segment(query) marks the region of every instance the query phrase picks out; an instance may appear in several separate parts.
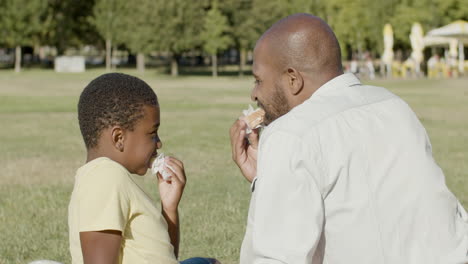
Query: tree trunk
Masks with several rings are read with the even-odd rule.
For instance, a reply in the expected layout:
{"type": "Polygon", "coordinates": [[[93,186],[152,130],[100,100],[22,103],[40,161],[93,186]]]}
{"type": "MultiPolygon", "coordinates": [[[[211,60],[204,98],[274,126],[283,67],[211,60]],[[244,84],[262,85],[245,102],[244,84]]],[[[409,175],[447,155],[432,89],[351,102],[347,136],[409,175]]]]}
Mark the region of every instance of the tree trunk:
{"type": "Polygon", "coordinates": [[[217,54],[213,54],[211,55],[212,59],[212,75],[213,77],[217,77],[218,76],[217,67],[217,54]]]}
{"type": "Polygon", "coordinates": [[[40,62],[44,61],[44,60],[46,57],[45,52],[45,48],[44,46],[40,46],[39,49],[39,58],[40,62]]]}
{"type": "Polygon", "coordinates": [[[40,56],[40,52],[41,46],[39,44],[35,44],[33,47],[33,61],[31,62],[35,63],[39,62],[40,63],[41,61],[40,56]]]}
{"type": "Polygon", "coordinates": [[[15,72],[18,73],[21,71],[21,46],[17,45],[19,46],[16,46],[15,53],[15,72]]]}
{"type": "Polygon", "coordinates": [[[137,64],[137,68],[138,72],[143,73],[145,70],[145,56],[144,54],[140,52],[141,53],[137,53],[137,59],[136,57],[137,64]]]}
{"type": "Polygon", "coordinates": [[[246,52],[245,48],[241,48],[240,51],[240,57],[239,72],[239,76],[243,76],[244,74],[245,67],[246,63],[246,52]]]}
{"type": "Polygon", "coordinates": [[[111,50],[111,55],[110,66],[112,70],[116,70],[117,66],[117,65],[112,62],[115,60],[117,51],[117,47],[113,47],[111,50]]]}
{"type": "Polygon", "coordinates": [[[111,69],[111,50],[112,44],[111,39],[106,39],[106,71],[108,71],[108,73],[111,69]]]}
{"type": "Polygon", "coordinates": [[[174,76],[178,76],[178,64],[177,59],[175,54],[173,54],[171,58],[171,75],[174,76]]]}

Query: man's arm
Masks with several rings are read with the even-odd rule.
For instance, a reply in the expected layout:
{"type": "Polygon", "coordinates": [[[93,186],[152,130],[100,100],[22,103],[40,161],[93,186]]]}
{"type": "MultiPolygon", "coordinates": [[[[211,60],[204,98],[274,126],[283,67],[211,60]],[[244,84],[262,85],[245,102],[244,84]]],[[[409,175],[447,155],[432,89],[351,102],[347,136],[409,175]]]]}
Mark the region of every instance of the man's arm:
{"type": "Polygon", "coordinates": [[[122,237],[120,231],[116,230],[104,230],[102,231],[80,232],[80,238],[83,257],[84,264],[114,264],[118,263],[121,243],[122,237]]]}

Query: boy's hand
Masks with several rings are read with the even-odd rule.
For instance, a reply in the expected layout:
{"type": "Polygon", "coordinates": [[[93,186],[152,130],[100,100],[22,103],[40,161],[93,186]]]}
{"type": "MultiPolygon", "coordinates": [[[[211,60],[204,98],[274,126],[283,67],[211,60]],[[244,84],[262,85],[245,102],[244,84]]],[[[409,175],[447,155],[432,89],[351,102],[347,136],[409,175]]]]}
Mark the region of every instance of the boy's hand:
{"type": "Polygon", "coordinates": [[[245,178],[250,182],[256,177],[257,171],[257,158],[259,135],[259,129],[254,129],[248,136],[248,140],[245,138],[247,125],[243,120],[237,120],[233,125],[230,130],[230,134],[232,151],[232,157],[233,159],[240,169],[245,178]]]}
{"type": "Polygon", "coordinates": [[[183,163],[179,160],[173,157],[168,157],[167,163],[170,167],[174,169],[173,171],[167,167],[167,171],[171,172],[172,176],[168,181],[165,181],[160,173],[157,174],[158,179],[159,191],[162,205],[162,209],[166,211],[173,212],[177,211],[178,205],[181,199],[184,188],[185,187],[186,179],[183,163]]]}

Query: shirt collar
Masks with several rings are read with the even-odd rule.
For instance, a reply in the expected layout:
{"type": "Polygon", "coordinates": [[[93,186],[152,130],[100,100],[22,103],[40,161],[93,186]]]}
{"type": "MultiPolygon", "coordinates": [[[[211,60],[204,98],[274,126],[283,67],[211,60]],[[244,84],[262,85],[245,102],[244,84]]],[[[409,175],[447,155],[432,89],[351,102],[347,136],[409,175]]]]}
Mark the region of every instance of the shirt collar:
{"type": "MultiPolygon", "coordinates": [[[[319,96],[324,95],[336,89],[341,88],[348,87],[356,85],[361,85],[360,81],[354,74],[350,73],[346,73],[338,76],[330,80],[321,86],[318,90],[313,93],[311,97],[306,100],[292,109],[287,113],[279,118],[277,119],[283,119],[287,117],[287,116],[291,116],[293,112],[301,111],[305,106],[307,102],[311,101],[313,97],[314,98],[319,96]]],[[[275,120],[269,125],[264,128],[268,129],[272,124],[277,123],[278,120],[275,120]]],[[[251,187],[253,192],[254,186],[254,182],[251,187]]]]}
{"type": "Polygon", "coordinates": [[[346,73],[338,76],[330,80],[324,84],[316,91],[314,93],[311,97],[312,99],[312,97],[320,95],[325,94],[330,91],[341,87],[349,87],[355,85],[361,85],[360,81],[354,74],[350,73],[346,73]]]}

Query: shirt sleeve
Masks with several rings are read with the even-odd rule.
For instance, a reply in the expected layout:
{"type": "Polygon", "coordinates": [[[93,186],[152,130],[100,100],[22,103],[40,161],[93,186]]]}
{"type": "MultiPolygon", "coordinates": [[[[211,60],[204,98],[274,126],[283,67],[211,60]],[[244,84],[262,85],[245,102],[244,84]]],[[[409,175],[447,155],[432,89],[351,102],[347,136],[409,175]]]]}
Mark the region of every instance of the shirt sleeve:
{"type": "Polygon", "coordinates": [[[315,252],[319,244],[322,233],[322,229],[324,222],[324,211],[323,200],[315,179],[319,171],[309,147],[303,145],[299,138],[282,132],[276,132],[267,137],[259,154],[256,188],[254,189],[255,200],[252,241],[253,264],[259,264],[282,263],[309,264],[313,262],[315,252]]]}
{"type": "Polygon", "coordinates": [[[130,201],[127,194],[125,186],[125,182],[127,175],[119,168],[112,167],[107,164],[102,164],[93,169],[81,179],[80,188],[80,196],[78,200],[78,210],[79,232],[110,230],[116,230],[124,232],[126,224],[129,218],[130,201]]]}

